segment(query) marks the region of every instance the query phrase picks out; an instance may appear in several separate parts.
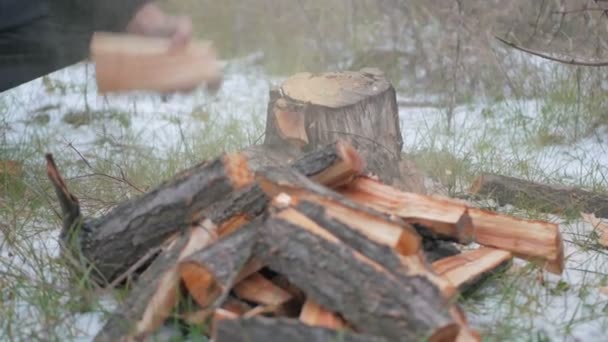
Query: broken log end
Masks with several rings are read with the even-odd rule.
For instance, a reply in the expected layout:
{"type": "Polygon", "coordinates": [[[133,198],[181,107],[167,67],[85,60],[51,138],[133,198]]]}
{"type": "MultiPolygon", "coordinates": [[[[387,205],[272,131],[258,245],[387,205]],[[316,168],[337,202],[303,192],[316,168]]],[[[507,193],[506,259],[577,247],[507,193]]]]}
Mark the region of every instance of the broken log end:
{"type": "Polygon", "coordinates": [[[229,178],[232,184],[235,189],[240,189],[252,184],[254,181],[254,174],[250,169],[248,165],[247,158],[244,153],[235,153],[231,154],[228,154],[225,156],[223,161],[227,177],[229,178]]]}
{"type": "Polygon", "coordinates": [[[45,156],[47,163],[47,175],[53,186],[61,207],[63,223],[63,227],[60,235],[62,240],[68,238],[73,229],[80,223],[82,218],[78,198],[71,193],[57,167],[52,154],[48,152],[45,156]]]}

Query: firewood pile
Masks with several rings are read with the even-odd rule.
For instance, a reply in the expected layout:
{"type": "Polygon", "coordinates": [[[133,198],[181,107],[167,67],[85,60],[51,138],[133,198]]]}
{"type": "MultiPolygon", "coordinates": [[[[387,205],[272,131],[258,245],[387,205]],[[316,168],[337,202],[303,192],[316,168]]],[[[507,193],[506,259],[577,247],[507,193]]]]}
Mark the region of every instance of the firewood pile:
{"type": "Polygon", "coordinates": [[[75,261],[86,260],[80,267],[104,288],[127,287],[127,295],[96,337],[97,341],[145,340],[152,337],[166,322],[177,322],[181,325],[208,327],[202,330],[216,342],[235,341],[478,341],[482,337],[470,327],[456,300],[459,294],[478,286],[489,276],[508,267],[515,256],[542,265],[548,272],[561,273],[564,267],[563,243],[557,225],[540,221],[530,221],[478,209],[458,200],[427,195],[420,191],[408,191],[401,155],[402,146],[394,89],[377,70],[296,76],[270,94],[265,144],[234,153],[226,153],[182,172],[139,197],[120,204],[101,217],[84,219],[77,197],[70,192],[51,155],[47,155],[47,173],[55,189],[63,214],[62,245],[65,254],[75,261]]]}

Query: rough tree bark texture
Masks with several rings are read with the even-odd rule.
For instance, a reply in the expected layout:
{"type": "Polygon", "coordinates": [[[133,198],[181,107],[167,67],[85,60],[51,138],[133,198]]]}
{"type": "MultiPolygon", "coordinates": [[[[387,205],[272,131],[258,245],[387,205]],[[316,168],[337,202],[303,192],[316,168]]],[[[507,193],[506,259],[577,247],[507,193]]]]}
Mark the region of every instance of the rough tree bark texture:
{"type": "Polygon", "coordinates": [[[608,197],[606,194],[596,193],[579,189],[567,187],[543,184],[533,182],[511,177],[493,174],[483,174],[477,178],[471,188],[471,192],[479,195],[488,196],[497,200],[501,205],[510,204],[517,206],[522,204],[528,207],[532,206],[536,209],[554,213],[560,213],[571,212],[577,214],[581,212],[593,213],[598,217],[608,217],[608,197]]]}
{"type": "Polygon", "coordinates": [[[269,267],[285,275],[319,304],[331,311],[338,312],[360,332],[385,337],[391,340],[412,340],[427,339],[440,342],[443,338],[452,339],[459,333],[459,327],[448,311],[450,307],[436,286],[423,276],[412,274],[407,282],[382,266],[363,255],[311,221],[307,223],[300,220],[296,224],[286,216],[270,218],[264,225],[264,233],[259,235],[260,249],[267,252],[260,256],[269,267]]]}
{"type": "Polygon", "coordinates": [[[256,221],[222,238],[212,245],[193,254],[181,262],[179,266],[179,273],[188,291],[200,306],[205,309],[212,305],[218,297],[227,294],[234,284],[241,270],[253,255],[256,241],[259,223],[256,221]]]}
{"type": "Polygon", "coordinates": [[[293,153],[310,150],[339,139],[345,139],[351,142],[355,147],[364,151],[363,156],[367,163],[367,171],[377,175],[383,182],[394,185],[400,188],[417,192],[425,192],[422,177],[411,162],[402,159],[402,141],[395,90],[379,69],[366,68],[359,71],[334,72],[316,75],[308,73],[297,74],[286,80],[279,88],[271,90],[267,116],[265,146],[278,146],[293,153]]]}
{"type": "MultiPolygon", "coordinates": [[[[221,230],[233,228],[250,221],[264,212],[269,199],[253,181],[249,164],[254,171],[269,165],[275,165],[272,161],[262,157],[263,152],[249,152],[227,156],[203,163],[183,172],[142,196],[120,204],[106,215],[93,219],[83,219],[77,198],[70,193],[51,156],[47,156],[47,173],[56,191],[63,213],[63,230],[60,239],[76,254],[82,254],[86,260],[95,266],[94,276],[102,284],[113,281],[149,252],[160,245],[171,234],[184,231],[191,223],[208,219],[221,230]],[[254,159],[249,161],[249,155],[254,159]]],[[[349,144],[339,141],[325,146],[311,153],[302,156],[291,164],[293,168],[316,181],[329,186],[349,180],[361,171],[363,163],[358,154],[349,144]]],[[[227,232],[219,231],[220,235],[227,232]]]]}
{"type": "Polygon", "coordinates": [[[215,240],[215,234],[210,229],[194,226],[170,244],[141,276],[127,298],[115,312],[95,338],[95,342],[110,341],[117,341],[127,337],[138,339],[144,338],[155,331],[167,318],[178,301],[180,276],[178,270],[178,265],[180,261],[195,251],[206,246],[215,240]]]}
{"type": "Polygon", "coordinates": [[[47,172],[54,185],[62,206],[64,222],[61,238],[75,253],[81,253],[87,261],[94,265],[96,272],[92,274],[102,282],[111,281],[120,275],[147,253],[150,249],[158,246],[173,233],[183,231],[197,220],[198,213],[235,191],[253,183],[253,175],[248,168],[246,159],[242,154],[224,155],[224,156],[204,162],[178,174],[173,178],[140,197],[121,203],[105,216],[81,222],[80,212],[75,210],[78,206],[78,200],[69,193],[54,164],[48,161],[47,172]]]}
{"type": "Polygon", "coordinates": [[[312,327],[293,319],[272,319],[260,317],[255,317],[248,319],[224,319],[219,321],[213,332],[213,340],[217,342],[257,342],[278,341],[301,342],[323,342],[332,341],[355,342],[389,342],[386,339],[368,335],[357,334],[346,331],[340,331],[319,327],[312,327]]]}

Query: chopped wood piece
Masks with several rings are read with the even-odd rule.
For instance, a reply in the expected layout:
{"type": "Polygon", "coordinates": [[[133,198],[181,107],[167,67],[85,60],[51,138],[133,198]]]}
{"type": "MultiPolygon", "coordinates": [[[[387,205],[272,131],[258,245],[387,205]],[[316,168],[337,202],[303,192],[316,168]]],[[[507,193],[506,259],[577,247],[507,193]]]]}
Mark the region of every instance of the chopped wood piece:
{"type": "Polygon", "coordinates": [[[436,342],[442,338],[453,339],[459,334],[460,328],[449,312],[450,305],[441,292],[432,282],[420,276],[420,272],[415,272],[405,281],[405,275],[396,276],[393,272],[355,250],[326,230],[310,220],[306,221],[301,217],[292,218],[289,214],[282,217],[271,217],[263,226],[263,233],[259,234],[261,255],[257,255],[272,269],[288,277],[311,298],[328,310],[340,313],[358,331],[384,337],[390,340],[411,340],[423,338],[436,342]]]}
{"type": "Polygon", "coordinates": [[[273,305],[277,306],[281,304],[285,303],[293,298],[290,293],[277,286],[260,274],[259,273],[255,273],[234,286],[233,290],[236,295],[242,299],[255,303],[265,305],[273,305]]]}
{"type": "Polygon", "coordinates": [[[215,235],[202,227],[194,226],[191,231],[172,243],[166,251],[162,253],[142,275],[138,280],[133,290],[118,310],[114,313],[96,337],[94,341],[117,341],[122,339],[139,338],[144,338],[160,327],[177,303],[179,288],[179,276],[177,264],[195,251],[208,245],[215,239],[215,235]]]}
{"type": "Polygon", "coordinates": [[[274,319],[256,316],[256,317],[244,319],[218,319],[214,325],[212,337],[214,342],[259,342],[278,341],[301,342],[325,342],[332,341],[355,342],[387,342],[390,340],[382,338],[368,335],[358,334],[346,331],[338,331],[321,327],[312,327],[302,323],[294,319],[286,319],[284,318],[274,319]]]}
{"type": "Polygon", "coordinates": [[[364,161],[356,150],[348,143],[339,139],[337,142],[328,145],[312,153],[305,155],[293,164],[292,168],[316,182],[333,188],[349,183],[354,177],[359,175],[363,171],[364,165],[364,161]]]}
{"type": "Polygon", "coordinates": [[[225,319],[235,319],[239,317],[240,316],[231,311],[221,308],[219,308],[214,310],[213,319],[214,322],[225,319]]]}
{"type": "Polygon", "coordinates": [[[311,221],[320,226],[351,247],[360,253],[383,266],[395,274],[404,277],[404,281],[408,281],[411,276],[415,274],[426,279],[436,287],[448,298],[456,293],[456,289],[448,282],[434,274],[420,254],[415,254],[404,256],[395,253],[390,247],[369,239],[366,235],[351,227],[339,219],[333,218],[326,207],[313,202],[295,200],[294,210],[290,209],[286,209],[276,215],[276,217],[283,218],[292,221],[297,221],[300,225],[312,227],[311,221]]]}
{"type": "Polygon", "coordinates": [[[90,47],[92,60],[95,62],[96,78],[99,93],[105,93],[135,90],[146,90],[164,92],[170,92],[188,90],[206,84],[213,88],[219,84],[222,78],[222,68],[216,56],[216,52],[211,42],[199,41],[194,41],[184,48],[171,49],[171,40],[167,38],[161,38],[145,37],[137,35],[98,32],[93,35],[90,47]]]}
{"type": "Polygon", "coordinates": [[[259,223],[256,221],[220,239],[210,246],[195,253],[180,263],[179,268],[179,273],[188,292],[203,309],[214,307],[217,299],[228,294],[240,272],[253,255],[253,249],[255,245],[257,232],[259,223]]]}
{"type": "Polygon", "coordinates": [[[338,191],[351,200],[387,214],[399,216],[409,223],[421,226],[430,230],[440,238],[449,238],[464,244],[472,242],[473,237],[473,227],[471,219],[468,214],[467,206],[450,199],[403,192],[392,187],[366,177],[360,177],[338,191]]]}
{"type": "Polygon", "coordinates": [[[528,181],[516,178],[493,174],[486,173],[478,177],[474,182],[471,188],[470,192],[474,194],[486,196],[496,199],[500,205],[511,204],[516,206],[523,205],[527,208],[533,207],[537,210],[560,214],[566,212],[576,213],[581,212],[593,213],[598,217],[608,217],[608,196],[604,194],[568,187],[544,184],[528,181]]]}
{"type": "Polygon", "coordinates": [[[475,241],[482,245],[510,251],[516,256],[530,260],[543,262],[546,270],[553,273],[561,274],[565,266],[563,241],[557,224],[541,221],[534,221],[517,218],[475,208],[470,208],[469,213],[473,221],[475,232],[475,241]]]}
{"type": "Polygon", "coordinates": [[[172,179],[143,195],[120,204],[103,217],[82,222],[79,210],[76,210],[78,203],[60,178],[52,159],[47,158],[47,172],[56,189],[62,208],[64,219],[64,224],[61,236],[65,244],[71,247],[76,255],[82,254],[84,258],[94,265],[96,272],[92,275],[102,283],[110,282],[125,271],[135,262],[145,255],[149,249],[156,247],[177,231],[183,231],[196,221],[197,214],[232,192],[253,183],[253,175],[249,170],[245,157],[240,154],[228,154],[210,161],[205,162],[180,173],[172,179]]]}
{"type": "Polygon", "coordinates": [[[375,241],[389,246],[396,249],[399,253],[406,255],[419,254],[421,250],[421,241],[419,236],[411,226],[397,219],[393,219],[374,210],[355,203],[343,196],[311,181],[295,171],[286,169],[269,167],[258,173],[258,180],[263,190],[270,196],[275,196],[281,193],[292,195],[298,199],[307,200],[321,204],[326,208],[328,215],[345,223],[375,241]]]}
{"type": "Polygon", "coordinates": [[[581,213],[581,215],[584,221],[592,225],[593,228],[597,233],[599,237],[598,242],[601,246],[608,247],[608,223],[605,222],[598,218],[593,214],[581,213]]]}
{"type": "Polygon", "coordinates": [[[283,275],[278,275],[273,277],[271,281],[276,285],[280,287],[289,293],[294,298],[296,302],[304,303],[306,297],[304,292],[292,283],[283,275]]]}
{"type": "Polygon", "coordinates": [[[338,315],[323,308],[312,299],[308,298],[302,308],[299,318],[302,322],[308,325],[313,326],[323,327],[335,330],[342,330],[347,328],[346,322],[338,315]]]}
{"type": "Polygon", "coordinates": [[[493,274],[509,266],[512,259],[512,256],[510,252],[484,247],[478,249],[466,252],[434,262],[432,266],[436,273],[442,276],[455,286],[462,292],[466,292],[478,285],[493,274]]]}
{"type": "Polygon", "coordinates": [[[239,316],[241,316],[251,309],[252,307],[248,304],[234,297],[230,296],[222,303],[221,308],[222,309],[229,311],[239,316]]]}
{"type": "Polygon", "coordinates": [[[242,268],[237,276],[236,280],[235,278],[235,283],[238,283],[255,273],[262,269],[264,265],[261,260],[257,259],[259,258],[252,257],[242,268]]]}

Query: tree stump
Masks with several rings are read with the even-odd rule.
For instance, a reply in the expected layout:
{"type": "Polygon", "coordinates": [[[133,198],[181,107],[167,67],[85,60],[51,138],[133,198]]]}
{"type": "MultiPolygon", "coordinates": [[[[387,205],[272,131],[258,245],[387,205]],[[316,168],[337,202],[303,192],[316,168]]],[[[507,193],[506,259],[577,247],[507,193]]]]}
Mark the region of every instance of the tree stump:
{"type": "Polygon", "coordinates": [[[419,192],[425,192],[422,178],[419,172],[414,172],[412,163],[402,158],[402,141],[395,90],[379,69],[366,68],[359,71],[345,71],[320,74],[301,73],[288,78],[281,86],[271,90],[266,123],[265,147],[276,150],[285,151],[295,156],[307,151],[313,150],[339,139],[350,141],[367,162],[366,172],[375,175],[382,181],[404,190],[419,192]]]}

